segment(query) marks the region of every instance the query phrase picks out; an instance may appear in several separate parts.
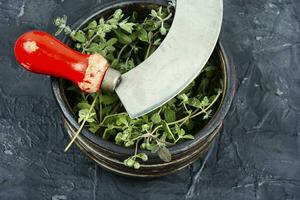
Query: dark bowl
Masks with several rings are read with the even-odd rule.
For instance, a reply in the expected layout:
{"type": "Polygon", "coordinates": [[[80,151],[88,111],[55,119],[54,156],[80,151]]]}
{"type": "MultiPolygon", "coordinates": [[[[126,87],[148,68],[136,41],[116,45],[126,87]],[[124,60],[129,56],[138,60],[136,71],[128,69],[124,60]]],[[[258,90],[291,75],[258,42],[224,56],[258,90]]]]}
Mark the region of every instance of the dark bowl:
{"type": "MultiPolygon", "coordinates": [[[[116,173],[129,176],[138,177],[156,177],[169,174],[187,166],[204,154],[208,149],[222,126],[223,121],[231,105],[235,90],[235,70],[233,66],[229,64],[224,49],[220,43],[216,47],[213,56],[218,60],[221,72],[225,83],[222,100],[217,111],[211,120],[200,131],[195,134],[195,140],[186,141],[169,148],[172,155],[172,161],[167,163],[163,162],[157,155],[147,152],[150,160],[145,163],[141,163],[141,168],[138,170],[124,166],[123,161],[133,154],[134,150],[119,146],[109,141],[104,140],[98,136],[85,129],[82,132],[76,141],[77,146],[92,159],[104,168],[116,173]]],[[[107,16],[113,13],[116,8],[122,8],[126,14],[133,11],[142,12],[154,8],[167,5],[167,1],[157,1],[153,0],[149,2],[140,1],[124,1],[121,3],[103,5],[97,8],[86,16],[77,21],[73,27],[78,30],[92,20],[101,16],[107,16]]],[[[80,126],[77,122],[77,117],[73,112],[66,96],[65,89],[66,81],[56,78],[51,78],[52,89],[62,114],[66,130],[69,136],[73,137],[76,131],[80,126]]],[[[62,41],[70,44],[70,41],[65,37],[62,41]]]]}

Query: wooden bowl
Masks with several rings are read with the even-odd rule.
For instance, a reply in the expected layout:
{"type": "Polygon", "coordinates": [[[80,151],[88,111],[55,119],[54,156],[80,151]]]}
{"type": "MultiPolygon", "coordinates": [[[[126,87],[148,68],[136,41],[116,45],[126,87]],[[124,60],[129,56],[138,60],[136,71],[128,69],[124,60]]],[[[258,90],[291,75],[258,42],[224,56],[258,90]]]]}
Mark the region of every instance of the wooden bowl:
{"type": "MultiPolygon", "coordinates": [[[[187,166],[207,152],[222,126],[223,120],[227,113],[231,105],[235,90],[235,70],[233,66],[229,64],[227,57],[221,44],[219,43],[216,48],[213,55],[217,60],[225,83],[222,99],[219,107],[213,118],[209,121],[207,125],[197,132],[194,140],[186,141],[169,148],[172,155],[172,161],[167,163],[163,162],[157,155],[147,152],[149,159],[146,163],[141,163],[141,167],[137,170],[126,166],[122,162],[134,153],[135,150],[119,146],[109,141],[104,140],[86,129],[84,129],[76,141],[76,145],[89,157],[105,169],[123,175],[135,177],[157,177],[167,175],[183,168],[187,166]]],[[[150,9],[166,5],[166,1],[154,1],[147,2],[139,0],[137,1],[130,1],[126,0],[121,3],[103,5],[82,18],[74,25],[76,30],[88,24],[91,20],[99,18],[99,16],[108,16],[112,14],[116,8],[122,8],[126,14],[135,11],[144,13],[150,9]]],[[[51,78],[52,87],[53,93],[56,99],[62,114],[66,131],[70,137],[73,137],[76,131],[80,126],[77,122],[77,117],[73,112],[66,96],[65,86],[66,82],[64,80],[56,78],[51,78]]],[[[71,43],[66,37],[62,39],[66,43],[71,43]]]]}

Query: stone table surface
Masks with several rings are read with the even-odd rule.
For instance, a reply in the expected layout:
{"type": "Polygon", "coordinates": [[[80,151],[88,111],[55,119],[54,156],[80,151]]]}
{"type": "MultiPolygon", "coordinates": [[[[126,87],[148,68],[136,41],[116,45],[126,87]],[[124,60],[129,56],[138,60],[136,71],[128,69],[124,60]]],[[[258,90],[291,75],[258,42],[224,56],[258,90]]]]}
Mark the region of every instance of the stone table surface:
{"type": "Polygon", "coordinates": [[[62,151],[69,140],[63,130],[59,112],[51,92],[48,78],[27,73],[17,65],[13,53],[13,43],[22,32],[34,29],[41,29],[52,33],[56,30],[52,22],[56,16],[66,14],[72,23],[94,7],[113,1],[106,0],[0,0],[0,171],[0,200],[34,200],[39,199],[62,200],[138,199],[149,200],[155,199],[172,200],[195,199],[228,199],[236,200],[240,199],[295,200],[300,199],[300,0],[225,0],[224,5],[225,10],[224,23],[221,35],[221,40],[225,46],[237,69],[238,88],[233,105],[225,121],[224,128],[216,144],[216,148],[202,170],[200,161],[174,175],[152,180],[141,180],[128,178],[112,174],[102,169],[87,158],[75,146],[66,154],[62,151]]]}

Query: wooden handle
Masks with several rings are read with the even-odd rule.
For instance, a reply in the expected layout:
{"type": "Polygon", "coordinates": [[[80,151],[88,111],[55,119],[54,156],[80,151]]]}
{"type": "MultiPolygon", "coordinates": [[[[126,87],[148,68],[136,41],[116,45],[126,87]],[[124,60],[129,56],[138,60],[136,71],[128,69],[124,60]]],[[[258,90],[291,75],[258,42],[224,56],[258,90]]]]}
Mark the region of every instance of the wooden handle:
{"type": "Polygon", "coordinates": [[[108,63],[106,59],[99,54],[88,55],[77,52],[61,42],[57,39],[49,34],[41,31],[32,31],[24,34],[17,39],[15,46],[15,55],[18,62],[26,69],[31,72],[63,78],[71,81],[78,85],[81,90],[90,93],[95,93],[100,89],[105,75],[108,69],[108,63]]]}

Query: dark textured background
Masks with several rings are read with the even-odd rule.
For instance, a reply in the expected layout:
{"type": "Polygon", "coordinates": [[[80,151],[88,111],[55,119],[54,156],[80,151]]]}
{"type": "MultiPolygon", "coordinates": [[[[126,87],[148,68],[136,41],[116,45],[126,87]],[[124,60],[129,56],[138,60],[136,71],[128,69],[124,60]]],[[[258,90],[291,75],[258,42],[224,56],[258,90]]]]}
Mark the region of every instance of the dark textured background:
{"type": "Polygon", "coordinates": [[[77,200],[135,199],[152,200],[156,199],[171,200],[194,199],[265,199],[276,200],[300,199],[300,56],[300,0],[225,0],[225,16],[221,39],[229,50],[228,54],[232,56],[238,72],[238,83],[237,94],[231,110],[226,119],[224,129],[216,145],[216,149],[205,166],[203,172],[199,174],[201,160],[175,175],[153,180],[136,180],[114,175],[103,170],[88,159],[75,148],[64,155],[63,150],[68,140],[63,131],[58,109],[52,96],[48,78],[27,73],[16,64],[13,54],[13,43],[20,34],[30,29],[40,29],[54,33],[54,28],[52,23],[55,17],[64,14],[68,15],[71,23],[96,5],[110,1],[92,0],[0,0],[0,162],[0,200],[32,200],[39,199],[62,200],[77,200]]]}

